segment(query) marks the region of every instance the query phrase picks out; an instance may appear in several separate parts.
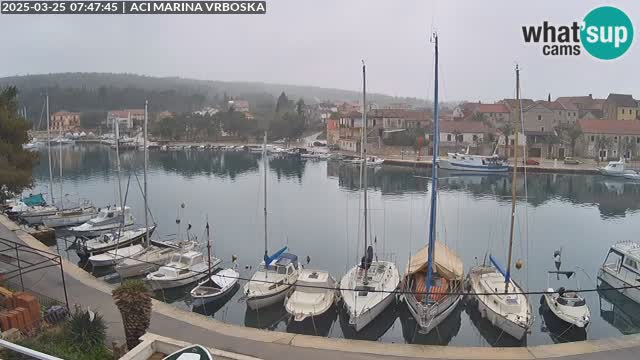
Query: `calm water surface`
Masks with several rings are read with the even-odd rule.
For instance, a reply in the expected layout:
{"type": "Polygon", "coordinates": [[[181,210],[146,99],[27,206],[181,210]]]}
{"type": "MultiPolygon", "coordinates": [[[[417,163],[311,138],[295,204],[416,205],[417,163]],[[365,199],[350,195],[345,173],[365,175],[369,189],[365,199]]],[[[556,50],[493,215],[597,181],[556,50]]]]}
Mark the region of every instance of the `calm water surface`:
{"type": "MultiPolygon", "coordinates": [[[[563,248],[563,269],[579,267],[578,276],[582,288],[594,288],[596,272],[611,244],[621,240],[636,240],[640,221],[640,184],[599,176],[548,174],[528,175],[526,202],[524,181],[518,182],[518,202],[514,259],[523,259],[525,266],[514,275],[528,290],[539,291],[547,288],[546,271],[553,268],[553,250],[563,248]]],[[[176,152],[150,152],[149,192],[151,213],[158,224],[157,237],[164,239],[185,238],[187,225],[192,224],[191,235],[203,241],[206,218],[211,223],[215,254],[228,265],[233,254],[238,256],[242,277],[249,277],[263,255],[262,162],[259,154],[188,150],[176,152]]],[[[269,251],[273,252],[286,245],[302,259],[310,257],[309,267],[329,270],[337,280],[360,258],[363,247],[359,168],[337,162],[317,162],[270,158],[268,164],[269,251]]],[[[238,290],[228,302],[195,310],[230,323],[281,331],[293,331],[326,336],[366,339],[386,342],[465,345],[470,346],[521,345],[485,324],[475,312],[461,306],[435,331],[427,335],[417,334],[414,322],[403,304],[392,307],[363,332],[353,333],[338,312],[314,324],[298,329],[289,321],[282,306],[256,312],[248,311],[238,290]]],[[[458,252],[467,269],[490,252],[505,262],[509,225],[511,180],[505,176],[468,175],[440,172],[437,236],[458,252]]],[[[409,168],[383,167],[369,172],[371,233],[378,256],[395,260],[400,270],[405,268],[408,258],[427,242],[429,173],[409,168]]],[[[532,345],[583,339],[595,339],[640,331],[640,307],[608,293],[605,297],[596,292],[585,294],[594,319],[585,334],[566,329],[547,316],[538,314],[539,296],[529,296],[537,318],[526,343],[532,345]]],[[[116,203],[117,179],[114,150],[98,144],[62,147],[63,187],[66,205],[88,198],[98,207],[116,203]]],[[[143,152],[125,152],[121,154],[123,192],[128,188],[127,200],[140,224],[144,221],[141,191],[143,152]]],[[[188,289],[184,288],[155,294],[159,298],[191,311],[188,289]]],[[[35,170],[36,191],[48,192],[48,166],[46,152],[41,152],[41,161],[35,170]]],[[[72,260],[75,256],[61,238],[57,248],[72,260]]],[[[101,269],[105,281],[118,282],[117,274],[101,269]]],[[[54,195],[59,195],[59,176],[55,174],[54,195]]],[[[560,284],[554,281],[551,286],[576,286],[572,282],[560,284]]],[[[54,153],[54,169],[58,169],[58,153],[54,153]]]]}

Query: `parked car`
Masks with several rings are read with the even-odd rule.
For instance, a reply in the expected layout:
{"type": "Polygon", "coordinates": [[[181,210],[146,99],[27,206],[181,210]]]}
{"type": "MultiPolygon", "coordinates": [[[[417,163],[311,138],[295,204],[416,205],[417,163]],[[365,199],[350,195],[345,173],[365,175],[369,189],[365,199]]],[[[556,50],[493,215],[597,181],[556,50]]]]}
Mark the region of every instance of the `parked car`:
{"type": "Polygon", "coordinates": [[[536,160],[532,159],[527,159],[526,161],[526,165],[533,166],[541,165],[540,164],[540,162],[536,160]]]}
{"type": "Polygon", "coordinates": [[[574,158],[570,157],[565,157],[564,162],[564,164],[569,165],[579,165],[581,162],[578,160],[574,158]]]}

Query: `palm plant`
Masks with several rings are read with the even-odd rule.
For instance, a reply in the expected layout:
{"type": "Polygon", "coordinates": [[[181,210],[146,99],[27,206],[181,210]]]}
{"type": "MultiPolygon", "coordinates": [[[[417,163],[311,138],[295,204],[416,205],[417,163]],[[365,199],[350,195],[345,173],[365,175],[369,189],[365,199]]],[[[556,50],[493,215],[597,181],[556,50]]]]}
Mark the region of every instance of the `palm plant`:
{"type": "Polygon", "coordinates": [[[150,322],[152,306],[151,297],[142,280],[128,280],[124,282],[111,293],[122,316],[124,326],[127,345],[130,350],[138,345],[140,336],[144,335],[149,326],[150,322]]]}
{"type": "Polygon", "coordinates": [[[76,307],[74,311],[64,326],[64,332],[70,343],[80,349],[89,350],[99,346],[104,346],[104,342],[106,338],[106,331],[107,327],[102,316],[93,312],[76,307]]]}

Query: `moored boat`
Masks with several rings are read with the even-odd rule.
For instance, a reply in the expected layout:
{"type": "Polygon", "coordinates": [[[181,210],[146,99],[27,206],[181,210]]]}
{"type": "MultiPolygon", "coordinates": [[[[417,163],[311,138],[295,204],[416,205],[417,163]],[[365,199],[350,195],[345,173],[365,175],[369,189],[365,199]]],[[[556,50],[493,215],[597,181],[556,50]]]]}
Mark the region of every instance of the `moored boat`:
{"type": "Polygon", "coordinates": [[[76,225],[84,223],[97,216],[97,209],[93,206],[82,206],[74,209],[67,209],[60,211],[53,215],[43,218],[43,224],[48,227],[54,228],[59,227],[64,227],[76,225]]]}
{"type": "Polygon", "coordinates": [[[157,271],[159,267],[168,263],[174,255],[182,253],[193,249],[196,244],[192,241],[182,241],[175,244],[159,244],[157,243],[147,246],[144,251],[136,255],[128,257],[119,262],[115,267],[116,272],[118,273],[121,279],[146,275],[151,272],[157,271]]]}
{"type": "MultiPolygon", "coordinates": [[[[574,291],[565,289],[564,287],[560,287],[556,290],[548,285],[546,293],[542,295],[541,302],[546,303],[546,308],[554,314],[557,318],[566,323],[581,328],[586,328],[590,322],[591,316],[589,309],[584,298],[578,293],[579,285],[574,291]]],[[[574,271],[558,271],[548,271],[548,284],[550,275],[565,275],[568,279],[575,275],[574,271]]]]}
{"type": "Polygon", "coordinates": [[[287,248],[285,247],[270,257],[265,255],[265,260],[260,264],[258,269],[253,275],[250,281],[245,284],[244,289],[247,304],[250,309],[254,310],[269,306],[278,303],[282,304],[286,296],[290,294],[293,290],[299,274],[299,268],[298,259],[296,255],[285,252],[287,248]]]}
{"type": "Polygon", "coordinates": [[[116,231],[121,227],[126,228],[134,225],[134,218],[129,207],[125,206],[123,212],[121,207],[108,207],[99,210],[97,216],[80,225],[68,229],[74,236],[89,237],[97,236],[116,231]]]}
{"type": "Polygon", "coordinates": [[[510,168],[506,163],[495,154],[490,156],[464,154],[458,153],[448,153],[447,158],[438,160],[437,163],[440,168],[450,170],[484,172],[507,172],[510,168]]]}
{"type": "Polygon", "coordinates": [[[198,345],[192,345],[185,348],[179,350],[163,358],[163,360],[213,360],[214,358],[208,350],[202,346],[198,345]]]}
{"type": "Polygon", "coordinates": [[[133,230],[123,230],[110,234],[104,234],[94,239],[86,240],[78,246],[76,253],[82,260],[86,260],[92,256],[127,246],[132,244],[136,244],[143,241],[146,237],[147,232],[151,235],[157,226],[154,225],[148,228],[141,228],[133,230]]]}
{"type": "Polygon", "coordinates": [[[295,291],[285,300],[285,307],[288,313],[292,315],[294,321],[302,321],[310,317],[312,318],[320,316],[325,313],[336,303],[337,299],[336,281],[328,272],[324,271],[307,269],[301,271],[297,281],[295,291]]]}
{"type": "MultiPolygon", "coordinates": [[[[165,265],[160,267],[157,271],[150,273],[146,276],[145,280],[153,290],[159,290],[180,287],[194,283],[208,275],[208,263],[201,252],[192,250],[179,254],[175,254],[171,260],[165,265]]],[[[222,261],[214,257],[211,261],[211,268],[216,266],[222,261]]]]}
{"type": "Polygon", "coordinates": [[[640,278],[637,273],[640,273],[640,243],[629,241],[622,241],[611,246],[605,259],[598,272],[598,279],[614,288],[619,292],[640,305],[640,278]]]}
{"type": "Polygon", "coordinates": [[[93,267],[112,266],[116,264],[124,259],[129,257],[134,256],[144,251],[145,248],[141,244],[132,245],[108,251],[101,254],[94,255],[87,258],[93,267]]]}
{"type": "Polygon", "coordinates": [[[233,269],[222,269],[212,275],[207,279],[200,283],[195,288],[191,290],[190,295],[193,301],[193,306],[202,306],[207,303],[219,300],[225,297],[236,285],[238,283],[239,273],[233,269]]]}

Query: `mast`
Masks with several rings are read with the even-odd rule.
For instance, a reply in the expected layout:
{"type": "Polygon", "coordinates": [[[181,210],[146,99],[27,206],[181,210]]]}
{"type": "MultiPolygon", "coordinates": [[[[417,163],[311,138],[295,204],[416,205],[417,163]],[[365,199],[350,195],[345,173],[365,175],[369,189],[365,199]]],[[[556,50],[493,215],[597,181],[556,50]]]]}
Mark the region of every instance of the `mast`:
{"type": "Polygon", "coordinates": [[[367,145],[367,120],[366,97],[366,66],[363,59],[362,64],[363,88],[363,102],[362,125],[362,142],[361,155],[363,159],[362,165],[363,177],[364,215],[364,253],[366,258],[368,242],[368,210],[367,189],[368,185],[367,172],[367,153],[366,149],[367,145]]]}
{"type": "MultiPolygon", "coordinates": [[[[505,277],[505,292],[508,292],[508,288],[510,280],[510,271],[512,259],[512,251],[514,235],[514,229],[516,205],[516,186],[517,174],[518,154],[517,150],[518,142],[518,136],[520,120],[519,118],[515,130],[514,158],[514,162],[512,180],[512,197],[511,216],[510,231],[508,255],[507,266],[505,277]]],[[[516,64],[516,99],[518,116],[520,117],[520,96],[519,73],[519,68],[516,64]]]]}
{"type": "Polygon", "coordinates": [[[429,231],[428,250],[427,267],[425,303],[426,305],[428,302],[430,289],[433,273],[433,269],[432,265],[434,256],[436,226],[437,194],[437,178],[438,168],[437,164],[439,132],[438,127],[438,47],[438,39],[437,34],[433,34],[433,40],[435,45],[434,76],[434,116],[433,139],[432,179],[431,188],[430,222],[429,231]]]}
{"type": "Polygon", "coordinates": [[[123,216],[123,223],[124,221],[124,214],[125,210],[123,205],[122,190],[121,185],[120,170],[119,147],[119,122],[116,118],[115,121],[115,127],[116,149],[116,161],[117,171],[118,189],[118,193],[120,205],[123,216]]]}
{"type": "Polygon", "coordinates": [[[49,171],[49,189],[51,200],[51,204],[53,205],[55,204],[54,200],[53,191],[53,176],[52,163],[51,144],[50,123],[49,100],[48,92],[47,91],[46,96],[47,130],[47,143],[48,149],[49,171]]]}
{"type": "MultiPolygon", "coordinates": [[[[147,140],[148,132],[147,134],[148,126],[148,100],[145,101],[144,122],[143,144],[144,150],[144,161],[143,182],[144,200],[145,218],[146,240],[147,248],[150,244],[150,239],[148,219],[148,194],[147,179],[148,157],[147,140]]],[[[124,217],[124,209],[122,209],[123,215],[124,217]]],[[[208,230],[208,222],[207,224],[207,232],[208,230]]]]}
{"type": "Polygon", "coordinates": [[[63,131],[62,127],[63,121],[60,121],[60,125],[59,152],[59,162],[60,184],[60,196],[59,194],[60,202],[60,210],[64,209],[63,201],[64,197],[63,192],[63,170],[62,163],[63,155],[62,157],[63,143],[62,141],[63,137],[63,131]]]}
{"type": "Polygon", "coordinates": [[[207,235],[207,243],[208,263],[208,272],[209,280],[211,277],[211,250],[210,231],[210,227],[207,219],[206,229],[207,235]]]}
{"type": "MultiPolygon", "coordinates": [[[[264,215],[264,254],[265,260],[268,256],[267,243],[268,234],[267,223],[267,154],[266,150],[267,140],[267,131],[265,131],[264,136],[262,155],[263,159],[264,173],[264,209],[263,207],[264,215]]],[[[267,266],[270,264],[264,264],[267,266]]]]}

